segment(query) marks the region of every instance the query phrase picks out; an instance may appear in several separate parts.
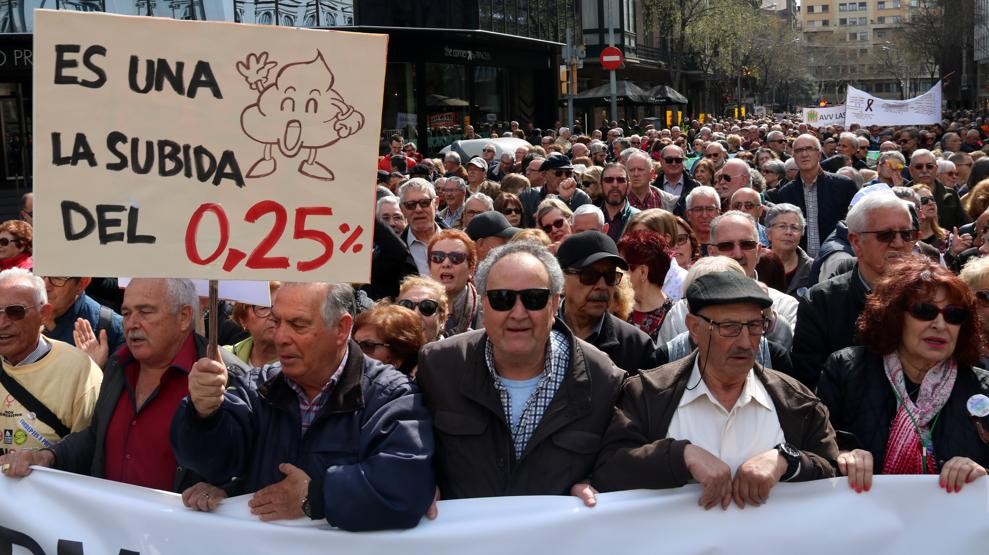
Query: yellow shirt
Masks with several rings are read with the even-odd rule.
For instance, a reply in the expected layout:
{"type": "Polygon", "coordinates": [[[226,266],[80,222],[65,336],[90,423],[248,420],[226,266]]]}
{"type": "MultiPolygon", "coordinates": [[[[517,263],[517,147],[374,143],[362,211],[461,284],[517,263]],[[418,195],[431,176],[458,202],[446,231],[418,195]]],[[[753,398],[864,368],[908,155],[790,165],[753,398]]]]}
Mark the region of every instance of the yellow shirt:
{"type": "MultiPolygon", "coordinates": [[[[102,372],[86,353],[64,342],[48,339],[52,347],[50,352],[38,361],[14,368],[4,361],[3,368],[6,373],[19,383],[49,409],[67,426],[74,432],[85,428],[90,422],[99,392],[103,376],[102,372]]],[[[53,429],[32,414],[0,384],[0,428],[3,434],[0,453],[18,450],[50,447],[60,439],[53,429]]]]}

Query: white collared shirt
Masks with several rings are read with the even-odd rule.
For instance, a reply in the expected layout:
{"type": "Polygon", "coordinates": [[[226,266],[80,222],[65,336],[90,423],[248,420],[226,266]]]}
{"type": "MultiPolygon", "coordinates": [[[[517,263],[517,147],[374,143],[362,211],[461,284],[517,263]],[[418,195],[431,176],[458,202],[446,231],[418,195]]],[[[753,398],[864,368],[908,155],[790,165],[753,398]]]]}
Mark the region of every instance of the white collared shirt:
{"type": "Polygon", "coordinates": [[[687,386],[698,384],[693,390],[685,390],[669,426],[668,437],[689,440],[692,444],[704,449],[723,461],[731,468],[734,475],[740,465],[752,457],[765,452],[785,441],[784,436],[773,401],[753,370],[749,370],[742,392],[731,411],[727,411],[717,400],[700,377],[698,357],[695,361],[687,386]]]}
{"type": "MultiPolygon", "coordinates": [[[[431,276],[428,257],[427,243],[416,238],[410,227],[406,240],[409,251],[416,265],[420,275],[427,277],[431,276]]],[[[440,232],[439,226],[435,226],[435,232],[440,232]]]]}

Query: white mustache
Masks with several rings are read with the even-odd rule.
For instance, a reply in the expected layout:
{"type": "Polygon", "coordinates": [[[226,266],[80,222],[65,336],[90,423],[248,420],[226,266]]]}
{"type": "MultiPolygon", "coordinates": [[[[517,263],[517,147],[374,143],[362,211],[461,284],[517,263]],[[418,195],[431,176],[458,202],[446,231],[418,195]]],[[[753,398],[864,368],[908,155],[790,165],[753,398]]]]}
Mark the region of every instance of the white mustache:
{"type": "Polygon", "coordinates": [[[146,335],[140,332],[133,331],[126,334],[126,338],[130,340],[145,340],[147,339],[146,335]]]}

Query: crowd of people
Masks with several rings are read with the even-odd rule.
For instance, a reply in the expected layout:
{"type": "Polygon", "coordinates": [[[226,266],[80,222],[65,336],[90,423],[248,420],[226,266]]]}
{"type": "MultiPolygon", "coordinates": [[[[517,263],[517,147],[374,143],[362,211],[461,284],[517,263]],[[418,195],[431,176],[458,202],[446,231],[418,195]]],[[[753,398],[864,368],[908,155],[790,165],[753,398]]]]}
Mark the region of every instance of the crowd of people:
{"type": "MultiPolygon", "coordinates": [[[[407,528],[439,515],[437,500],[514,495],[574,495],[593,508],[598,492],[701,484],[703,508],[762,505],[777,483],[843,476],[854,491],[869,492],[876,474],[932,474],[949,494],[985,475],[989,464],[989,161],[989,121],[960,111],[942,125],[894,128],[814,128],[787,118],[699,123],[664,130],[622,121],[591,131],[561,127],[510,151],[494,137],[471,159],[455,149],[430,159],[397,134],[379,161],[371,280],[367,284],[270,283],[272,306],[239,304],[206,316],[188,279],[134,279],[120,294],[106,278],[32,275],[29,198],[20,219],[0,224],[0,389],[6,390],[2,474],[16,479],[36,464],[178,493],[192,510],[212,511],[229,495],[251,493],[250,511],[264,521],[308,517],[351,531],[407,528]],[[220,320],[222,357],[205,358],[204,317],[220,320]]],[[[507,136],[528,138],[513,121],[507,136]]]]}

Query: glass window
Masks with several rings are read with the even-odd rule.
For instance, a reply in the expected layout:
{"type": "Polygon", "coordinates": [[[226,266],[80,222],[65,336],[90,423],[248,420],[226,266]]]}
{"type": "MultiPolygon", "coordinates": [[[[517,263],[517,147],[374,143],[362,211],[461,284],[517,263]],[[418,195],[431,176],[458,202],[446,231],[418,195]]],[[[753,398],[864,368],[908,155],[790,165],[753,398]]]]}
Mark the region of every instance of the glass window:
{"type": "Polygon", "coordinates": [[[415,65],[411,63],[388,63],[386,71],[382,115],[382,143],[387,146],[387,138],[394,134],[400,134],[408,140],[417,141],[417,127],[418,117],[415,92],[415,65]]]}
{"type": "Polygon", "coordinates": [[[426,96],[426,123],[428,136],[426,145],[417,145],[421,151],[425,148],[427,152],[435,152],[457,140],[461,139],[463,134],[462,123],[468,112],[469,105],[467,98],[466,67],[462,65],[426,63],[424,89],[432,92],[426,96]]]}
{"type": "Polygon", "coordinates": [[[478,66],[472,68],[473,78],[473,98],[476,108],[475,117],[480,121],[486,121],[490,122],[508,120],[506,105],[508,97],[505,87],[503,69],[489,66],[478,66]]]}

